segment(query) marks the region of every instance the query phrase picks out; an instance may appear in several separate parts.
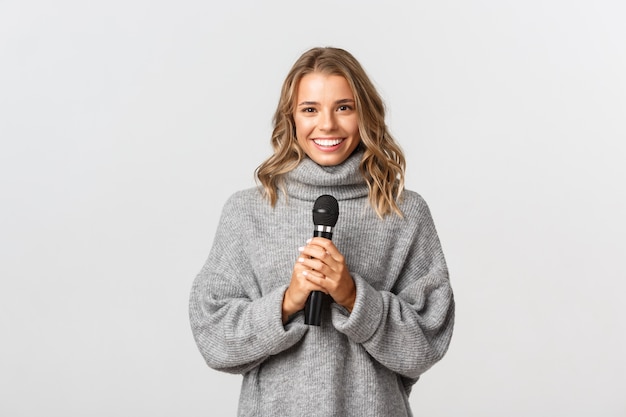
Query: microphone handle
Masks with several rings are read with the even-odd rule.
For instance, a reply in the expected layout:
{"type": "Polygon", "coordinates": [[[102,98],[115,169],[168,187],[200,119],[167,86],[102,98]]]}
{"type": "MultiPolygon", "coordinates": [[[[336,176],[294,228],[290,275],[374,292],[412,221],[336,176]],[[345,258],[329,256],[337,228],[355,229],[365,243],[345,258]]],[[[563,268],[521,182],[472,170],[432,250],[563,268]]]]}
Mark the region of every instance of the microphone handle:
{"type": "MultiPolygon", "coordinates": [[[[306,302],[304,311],[305,315],[304,320],[305,320],[305,324],[309,325],[320,326],[321,322],[322,303],[323,299],[324,293],[320,291],[312,291],[309,295],[306,302]]],[[[325,231],[315,230],[313,236],[326,238],[332,241],[332,232],[325,231]]]]}

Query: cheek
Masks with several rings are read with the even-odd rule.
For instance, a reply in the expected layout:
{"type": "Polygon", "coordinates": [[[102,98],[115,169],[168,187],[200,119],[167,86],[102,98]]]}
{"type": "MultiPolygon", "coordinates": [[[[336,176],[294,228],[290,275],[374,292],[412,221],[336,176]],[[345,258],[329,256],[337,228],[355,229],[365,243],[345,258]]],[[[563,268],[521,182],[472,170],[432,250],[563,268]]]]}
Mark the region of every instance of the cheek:
{"type": "Polygon", "coordinates": [[[301,119],[296,118],[295,117],[294,122],[296,133],[296,135],[299,140],[302,138],[305,139],[308,134],[310,130],[310,124],[309,122],[308,124],[306,119],[301,119]]]}
{"type": "Polygon", "coordinates": [[[297,132],[296,133],[296,139],[298,144],[302,149],[306,148],[306,142],[307,144],[306,138],[297,132]]]}
{"type": "Polygon", "coordinates": [[[301,145],[304,140],[305,135],[304,132],[304,128],[301,123],[297,120],[294,120],[294,126],[296,139],[299,144],[301,145]]]}
{"type": "Polygon", "coordinates": [[[344,130],[351,133],[353,135],[359,136],[357,135],[359,134],[358,121],[355,119],[349,119],[351,120],[346,120],[343,126],[344,130]]]}

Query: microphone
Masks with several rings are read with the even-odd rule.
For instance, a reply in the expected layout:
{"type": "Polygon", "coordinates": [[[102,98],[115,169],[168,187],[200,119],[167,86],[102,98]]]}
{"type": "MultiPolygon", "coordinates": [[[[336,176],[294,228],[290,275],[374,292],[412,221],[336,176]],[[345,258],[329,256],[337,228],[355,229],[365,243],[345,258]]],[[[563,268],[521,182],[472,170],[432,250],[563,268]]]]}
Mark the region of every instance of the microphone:
{"type": "MultiPolygon", "coordinates": [[[[339,208],[337,200],[332,195],[321,195],[315,202],[313,208],[314,237],[323,237],[332,240],[333,229],[338,219],[339,213],[339,208]]],[[[321,320],[322,301],[324,293],[320,291],[312,291],[309,295],[304,309],[305,317],[305,324],[311,325],[320,326],[321,320]]]]}

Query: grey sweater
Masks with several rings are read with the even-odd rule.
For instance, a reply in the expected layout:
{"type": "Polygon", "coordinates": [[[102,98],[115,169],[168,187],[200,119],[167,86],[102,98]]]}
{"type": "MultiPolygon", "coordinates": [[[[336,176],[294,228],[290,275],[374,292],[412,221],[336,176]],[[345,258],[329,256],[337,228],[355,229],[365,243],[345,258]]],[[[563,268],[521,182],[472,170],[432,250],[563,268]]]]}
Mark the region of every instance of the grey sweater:
{"type": "Polygon", "coordinates": [[[412,386],[423,373],[444,356],[451,339],[454,319],[454,302],[445,261],[428,207],[418,194],[406,190],[401,207],[404,218],[391,214],[380,220],[367,201],[368,189],[358,169],[361,155],[359,151],[338,167],[322,167],[307,158],[286,177],[287,199],[282,195],[273,209],[255,188],[235,193],[225,205],[208,259],[193,283],[190,299],[190,322],[198,348],[210,367],[221,371],[243,374],[238,416],[379,416],[383,417],[412,416],[408,398],[412,386]],[[324,306],[321,326],[305,326],[302,312],[295,314],[284,326],[281,319],[282,300],[301,246],[312,236],[312,209],[315,199],[323,194],[332,194],[339,202],[340,214],[332,240],[344,256],[356,286],[356,301],[352,313],[329,300],[324,306]]]}

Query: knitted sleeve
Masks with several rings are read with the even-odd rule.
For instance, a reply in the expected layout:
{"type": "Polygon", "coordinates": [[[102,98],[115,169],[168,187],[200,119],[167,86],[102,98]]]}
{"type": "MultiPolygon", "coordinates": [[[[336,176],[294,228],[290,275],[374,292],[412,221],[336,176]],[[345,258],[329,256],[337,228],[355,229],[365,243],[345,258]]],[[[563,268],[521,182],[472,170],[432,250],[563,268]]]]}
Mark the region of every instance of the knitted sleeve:
{"type": "Polygon", "coordinates": [[[453,330],[455,306],[447,268],[440,244],[430,212],[425,202],[421,199],[416,218],[417,226],[412,233],[411,244],[405,259],[399,260],[405,263],[392,291],[379,291],[372,287],[363,276],[352,273],[357,289],[355,306],[350,314],[338,305],[334,305],[332,313],[333,324],[337,330],[345,334],[353,341],[360,344],[382,365],[407,378],[416,379],[444,356],[449,345],[453,330]]]}
{"type": "Polygon", "coordinates": [[[300,340],[306,331],[306,326],[293,323],[283,326],[282,319],[282,301],[287,285],[280,287],[267,294],[262,295],[258,293],[258,286],[244,250],[242,230],[246,228],[243,213],[249,208],[232,196],[224,207],[209,256],[202,269],[194,281],[191,292],[189,304],[190,324],[198,347],[207,364],[212,368],[231,373],[244,373],[256,367],[271,355],[274,355],[290,347],[300,340]]]}

